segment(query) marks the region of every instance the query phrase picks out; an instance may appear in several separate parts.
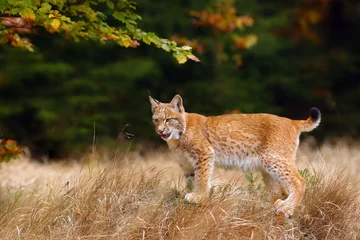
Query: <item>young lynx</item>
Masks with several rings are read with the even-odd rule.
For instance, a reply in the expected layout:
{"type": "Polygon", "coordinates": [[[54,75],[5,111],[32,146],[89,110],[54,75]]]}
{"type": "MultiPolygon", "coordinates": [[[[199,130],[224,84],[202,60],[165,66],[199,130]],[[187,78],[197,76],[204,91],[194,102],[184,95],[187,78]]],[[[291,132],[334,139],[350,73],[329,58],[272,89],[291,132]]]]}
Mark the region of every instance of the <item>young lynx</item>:
{"type": "Polygon", "coordinates": [[[214,165],[225,167],[236,167],[246,171],[260,171],[277,211],[289,216],[293,215],[295,209],[301,201],[306,185],[305,181],[298,172],[294,162],[301,132],[310,132],[320,124],[320,111],[316,108],[311,108],[308,120],[293,120],[269,114],[232,114],[209,117],[193,113],[186,113],[180,95],[176,95],[170,103],[162,103],[149,96],[153,115],[152,119],[157,133],[166,141],[171,151],[178,153],[182,156],[183,160],[180,165],[188,181],[194,180],[194,191],[186,194],[185,199],[190,202],[197,203],[207,196],[211,186],[211,178],[214,165]],[[288,196],[283,200],[279,199],[282,193],[288,196]]]}

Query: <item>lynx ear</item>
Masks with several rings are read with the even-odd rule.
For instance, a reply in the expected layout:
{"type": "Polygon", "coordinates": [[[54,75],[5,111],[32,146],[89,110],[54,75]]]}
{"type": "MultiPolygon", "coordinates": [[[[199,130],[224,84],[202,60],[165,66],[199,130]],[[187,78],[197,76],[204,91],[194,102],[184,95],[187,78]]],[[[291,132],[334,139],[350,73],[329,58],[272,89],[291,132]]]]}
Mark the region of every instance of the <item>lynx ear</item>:
{"type": "Polygon", "coordinates": [[[185,111],[183,106],[183,102],[181,97],[178,93],[177,96],[176,94],[172,100],[171,100],[170,104],[176,111],[180,112],[180,113],[185,111]]]}
{"type": "Polygon", "coordinates": [[[151,104],[151,109],[153,113],[158,106],[160,102],[158,100],[154,99],[149,95],[149,100],[151,104]]]}

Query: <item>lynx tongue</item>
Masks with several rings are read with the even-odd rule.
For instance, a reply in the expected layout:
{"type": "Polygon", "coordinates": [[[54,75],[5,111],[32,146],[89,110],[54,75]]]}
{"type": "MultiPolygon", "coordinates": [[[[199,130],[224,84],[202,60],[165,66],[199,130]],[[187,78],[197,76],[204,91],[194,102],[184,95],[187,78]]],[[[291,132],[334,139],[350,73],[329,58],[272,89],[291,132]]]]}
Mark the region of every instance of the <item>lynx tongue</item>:
{"type": "Polygon", "coordinates": [[[169,137],[171,133],[167,133],[169,134],[161,134],[161,136],[164,140],[165,139],[169,137]]]}

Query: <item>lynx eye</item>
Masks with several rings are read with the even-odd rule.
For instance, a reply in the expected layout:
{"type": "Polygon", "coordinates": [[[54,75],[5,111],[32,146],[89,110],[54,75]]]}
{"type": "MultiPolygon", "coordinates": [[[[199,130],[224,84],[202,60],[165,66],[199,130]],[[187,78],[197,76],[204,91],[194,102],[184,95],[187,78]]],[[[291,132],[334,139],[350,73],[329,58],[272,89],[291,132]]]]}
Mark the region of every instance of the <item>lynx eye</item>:
{"type": "Polygon", "coordinates": [[[158,123],[158,119],[156,118],[154,118],[153,121],[154,123],[158,123]]]}
{"type": "Polygon", "coordinates": [[[169,123],[172,119],[173,118],[168,118],[164,121],[167,123],[169,123]]]}

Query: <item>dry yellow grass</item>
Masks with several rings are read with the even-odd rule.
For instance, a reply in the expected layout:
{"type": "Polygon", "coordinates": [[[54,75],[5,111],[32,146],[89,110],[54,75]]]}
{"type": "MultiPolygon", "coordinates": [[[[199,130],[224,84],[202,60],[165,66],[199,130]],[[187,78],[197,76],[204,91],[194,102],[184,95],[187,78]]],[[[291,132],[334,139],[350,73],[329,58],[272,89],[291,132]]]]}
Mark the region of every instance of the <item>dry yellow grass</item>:
{"type": "Polygon", "coordinates": [[[44,165],[21,159],[0,166],[0,239],[7,239],[360,239],[360,201],[359,192],[360,149],[356,145],[340,144],[333,146],[326,144],[319,150],[312,149],[309,144],[302,144],[298,156],[298,166],[309,169],[308,173],[303,171],[308,181],[308,187],[301,205],[293,218],[283,223],[281,217],[275,215],[273,208],[266,200],[266,193],[257,175],[248,175],[235,171],[216,170],[214,192],[207,202],[199,206],[187,203],[183,200],[184,186],[180,171],[175,162],[171,160],[172,156],[166,153],[152,152],[143,157],[132,152],[112,160],[107,160],[91,155],[81,161],[66,163],[52,163],[44,165]]]}

